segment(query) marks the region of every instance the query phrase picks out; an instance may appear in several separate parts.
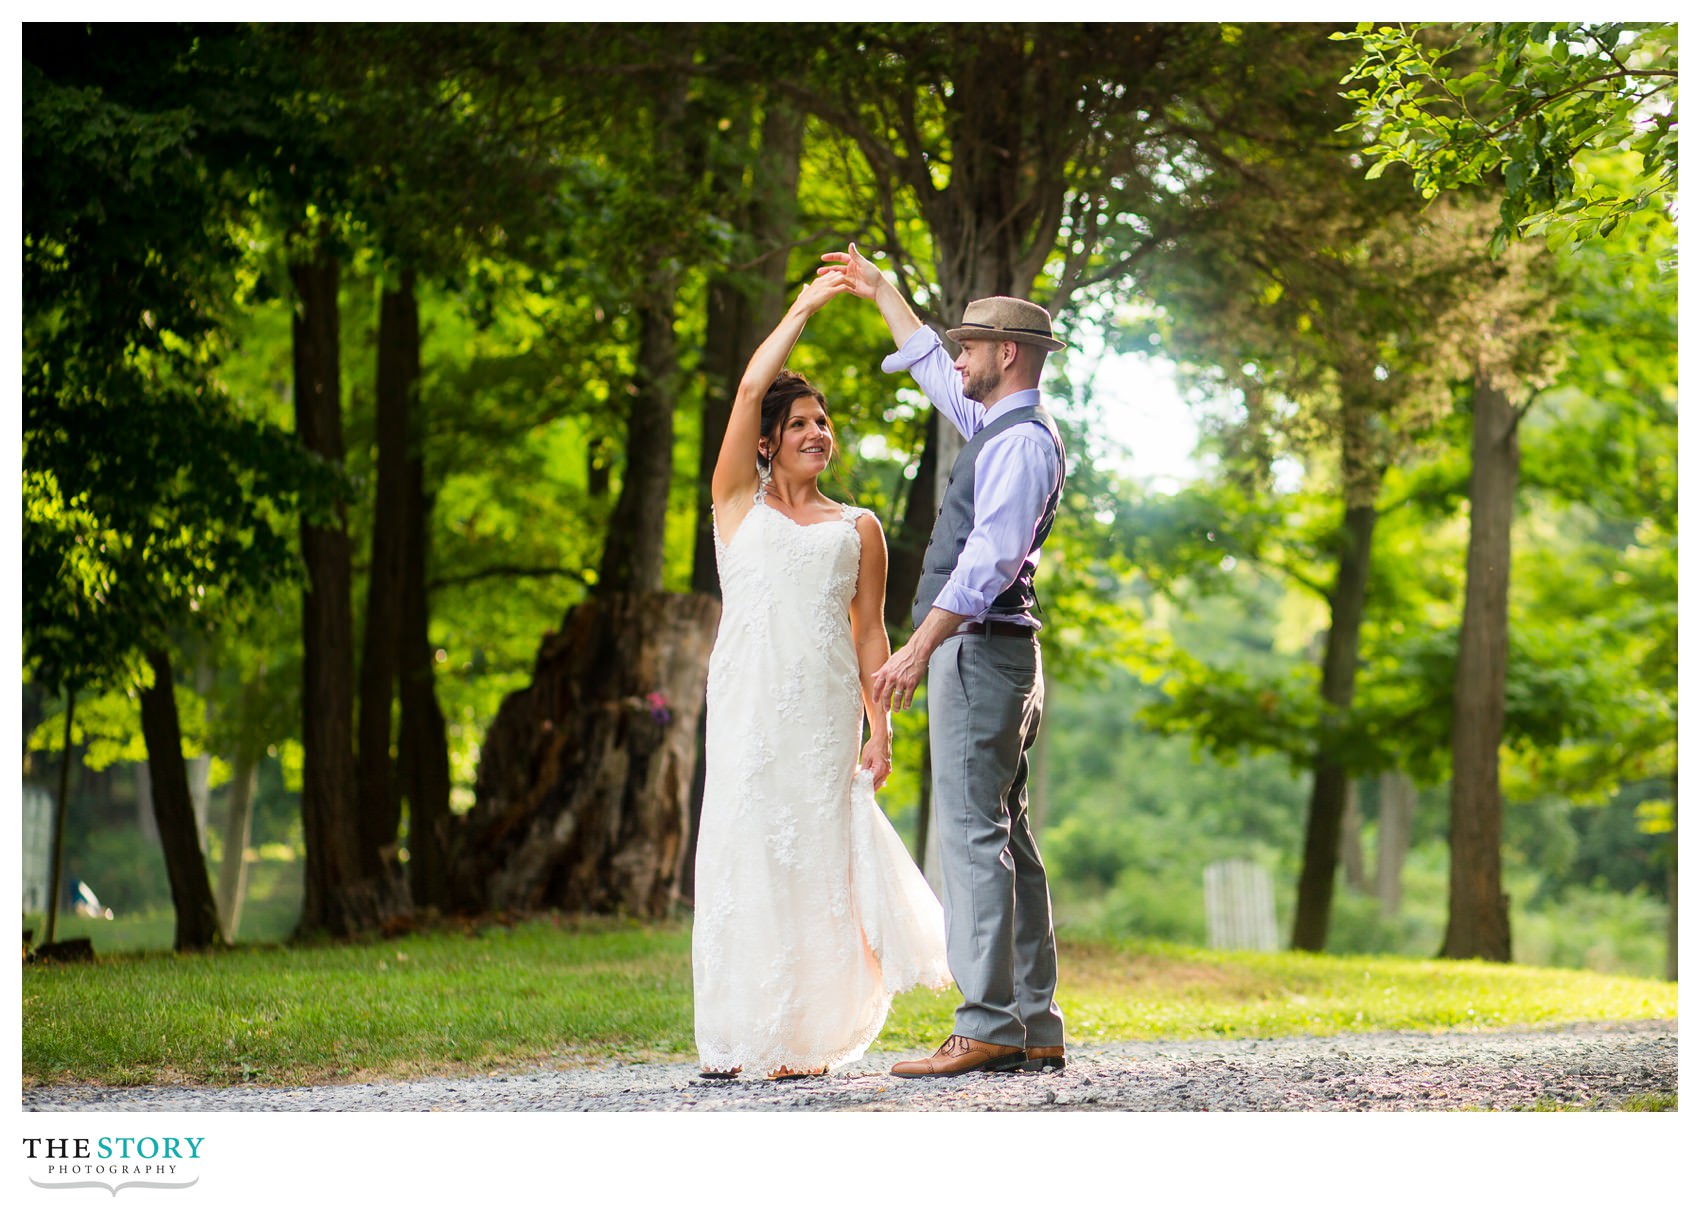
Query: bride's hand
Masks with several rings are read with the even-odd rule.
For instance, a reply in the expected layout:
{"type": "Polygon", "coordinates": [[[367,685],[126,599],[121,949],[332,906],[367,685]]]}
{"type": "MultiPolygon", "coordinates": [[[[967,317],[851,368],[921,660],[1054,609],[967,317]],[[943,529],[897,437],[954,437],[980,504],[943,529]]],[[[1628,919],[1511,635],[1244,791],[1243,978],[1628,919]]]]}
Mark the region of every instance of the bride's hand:
{"type": "Polygon", "coordinates": [[[822,254],[823,261],[840,263],[820,267],[816,274],[821,276],[841,275],[847,290],[861,298],[873,299],[883,279],[877,266],[858,251],[855,244],[850,242],[848,252],[833,251],[822,254]]]}
{"type": "Polygon", "coordinates": [[[892,768],[891,746],[889,739],[884,740],[870,738],[862,750],[860,766],[872,772],[875,790],[880,789],[886,781],[892,768]]]}
{"type": "Polygon", "coordinates": [[[829,269],[804,285],[797,297],[794,306],[804,318],[812,317],[834,296],[854,289],[848,282],[844,273],[836,269],[829,269]]]}

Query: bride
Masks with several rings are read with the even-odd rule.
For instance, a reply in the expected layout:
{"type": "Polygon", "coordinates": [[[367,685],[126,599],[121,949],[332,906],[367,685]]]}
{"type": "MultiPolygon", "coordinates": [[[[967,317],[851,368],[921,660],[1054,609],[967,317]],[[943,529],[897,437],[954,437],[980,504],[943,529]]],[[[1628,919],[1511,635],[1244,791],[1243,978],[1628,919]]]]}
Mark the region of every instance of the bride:
{"type": "Polygon", "coordinates": [[[724,606],[708,671],[706,781],[697,853],[693,964],[696,1038],[704,1077],[731,1078],[746,1069],[778,1079],[818,1074],[861,1057],[884,1023],[893,994],[916,985],[948,985],[942,909],[873,798],[891,770],[890,716],[876,706],[869,679],[891,653],[883,621],[887,556],[880,524],[871,512],[828,500],[817,484],[835,449],[822,394],[801,375],[781,368],[807,322],[833,296],[849,289],[840,273],[809,282],[750,361],[738,388],[712,482],[715,545],[724,606]]]}

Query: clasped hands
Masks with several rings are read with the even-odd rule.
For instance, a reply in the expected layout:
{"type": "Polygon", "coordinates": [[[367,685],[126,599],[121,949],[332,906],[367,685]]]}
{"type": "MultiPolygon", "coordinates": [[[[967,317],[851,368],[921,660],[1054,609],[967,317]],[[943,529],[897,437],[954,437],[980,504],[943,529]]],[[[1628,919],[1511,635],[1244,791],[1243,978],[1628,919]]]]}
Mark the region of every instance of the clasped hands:
{"type": "Polygon", "coordinates": [[[874,299],[879,286],[883,280],[876,266],[857,251],[855,244],[851,242],[848,252],[834,251],[822,254],[822,261],[836,263],[818,267],[816,278],[805,285],[795,301],[806,316],[811,316],[822,308],[834,295],[848,293],[867,299],[874,299]]]}

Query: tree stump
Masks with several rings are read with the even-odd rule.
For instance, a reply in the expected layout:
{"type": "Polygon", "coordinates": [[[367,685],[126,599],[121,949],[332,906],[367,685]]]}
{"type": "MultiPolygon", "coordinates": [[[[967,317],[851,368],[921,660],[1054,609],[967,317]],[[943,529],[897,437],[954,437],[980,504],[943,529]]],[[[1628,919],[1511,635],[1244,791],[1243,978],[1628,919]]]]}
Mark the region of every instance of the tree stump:
{"type": "Polygon", "coordinates": [[[530,686],[506,697],[484,740],[471,813],[456,822],[450,858],[455,906],[466,913],[553,908],[573,912],[660,918],[673,909],[688,824],[697,728],[704,707],[707,665],[719,617],[720,603],[707,594],[635,593],[593,598],[568,610],[559,632],[545,636],[530,686]]]}
{"type": "Polygon", "coordinates": [[[74,937],[45,943],[32,951],[26,949],[25,959],[30,962],[92,962],[95,956],[91,939],[87,937],[74,937]]]}

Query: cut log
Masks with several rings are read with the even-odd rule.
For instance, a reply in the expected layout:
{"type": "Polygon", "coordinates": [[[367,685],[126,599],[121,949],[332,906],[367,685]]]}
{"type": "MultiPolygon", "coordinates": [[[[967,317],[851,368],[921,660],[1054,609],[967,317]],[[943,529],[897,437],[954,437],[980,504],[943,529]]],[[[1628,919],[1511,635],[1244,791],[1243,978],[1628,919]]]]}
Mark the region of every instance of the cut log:
{"type": "Polygon", "coordinates": [[[706,685],[706,671],[721,608],[713,596],[654,593],[608,594],[569,609],[559,632],[545,638],[530,686],[506,697],[484,740],[471,812],[457,822],[451,859],[456,908],[465,913],[551,909],[658,919],[672,911],[678,892],[679,863],[688,830],[691,781],[706,685]]]}

